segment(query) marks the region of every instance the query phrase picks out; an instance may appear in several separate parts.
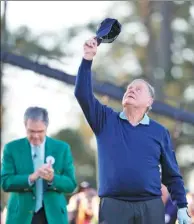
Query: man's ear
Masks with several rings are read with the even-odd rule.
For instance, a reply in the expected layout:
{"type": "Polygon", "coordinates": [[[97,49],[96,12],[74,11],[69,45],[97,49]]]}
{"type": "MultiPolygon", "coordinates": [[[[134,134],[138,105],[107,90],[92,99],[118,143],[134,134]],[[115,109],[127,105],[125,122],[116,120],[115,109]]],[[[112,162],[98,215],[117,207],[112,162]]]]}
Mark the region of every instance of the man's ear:
{"type": "Polygon", "coordinates": [[[150,97],[148,101],[148,103],[147,107],[151,107],[153,103],[154,99],[153,101],[153,98],[150,97]]]}

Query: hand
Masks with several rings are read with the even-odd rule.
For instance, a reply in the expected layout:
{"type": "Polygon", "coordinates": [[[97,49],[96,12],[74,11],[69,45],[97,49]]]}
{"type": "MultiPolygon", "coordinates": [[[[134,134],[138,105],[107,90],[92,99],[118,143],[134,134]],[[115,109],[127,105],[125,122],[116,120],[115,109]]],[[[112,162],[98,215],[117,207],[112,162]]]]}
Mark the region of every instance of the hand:
{"type": "Polygon", "coordinates": [[[54,171],[51,165],[52,164],[45,164],[40,168],[39,169],[39,175],[41,178],[50,182],[52,182],[52,181],[54,177],[54,171]]]}
{"type": "Polygon", "coordinates": [[[90,38],[92,39],[87,40],[84,45],[84,59],[89,60],[93,60],[93,57],[96,55],[97,51],[97,40],[94,38],[90,38]]]}
{"type": "Polygon", "coordinates": [[[191,224],[191,219],[189,215],[188,216],[187,208],[181,208],[179,209],[178,210],[177,216],[178,220],[178,223],[181,224],[191,224]]]}
{"type": "Polygon", "coordinates": [[[29,178],[30,182],[33,183],[39,178],[39,173],[40,172],[36,171],[30,175],[29,178]]]}

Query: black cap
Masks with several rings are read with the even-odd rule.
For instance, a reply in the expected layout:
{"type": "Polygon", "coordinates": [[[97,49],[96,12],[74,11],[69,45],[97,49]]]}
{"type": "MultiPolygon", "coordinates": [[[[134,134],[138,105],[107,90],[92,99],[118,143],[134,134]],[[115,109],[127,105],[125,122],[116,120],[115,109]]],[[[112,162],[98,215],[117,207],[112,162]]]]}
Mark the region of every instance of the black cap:
{"type": "Polygon", "coordinates": [[[118,21],[118,20],[110,18],[105,18],[107,19],[103,20],[99,26],[99,27],[96,32],[96,36],[98,44],[99,45],[101,43],[111,43],[117,38],[121,31],[121,25],[118,21]]]}

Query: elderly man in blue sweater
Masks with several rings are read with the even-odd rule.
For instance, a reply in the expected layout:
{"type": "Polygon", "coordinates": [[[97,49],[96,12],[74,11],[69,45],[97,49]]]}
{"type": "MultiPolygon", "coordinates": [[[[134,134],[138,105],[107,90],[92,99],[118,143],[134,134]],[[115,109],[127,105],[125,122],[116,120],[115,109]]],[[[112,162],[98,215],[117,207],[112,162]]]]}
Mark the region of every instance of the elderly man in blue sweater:
{"type": "Polygon", "coordinates": [[[176,203],[178,207],[178,219],[180,224],[189,224],[190,220],[187,211],[187,203],[184,185],[173,150],[169,133],[167,129],[155,121],[148,117],[147,112],[153,103],[154,97],[154,89],[150,84],[143,80],[134,80],[128,87],[123,97],[122,103],[123,107],[123,111],[119,113],[108,107],[100,103],[93,94],[91,78],[91,71],[92,61],[97,52],[97,42],[94,37],[84,43],[84,55],[77,75],[75,91],[75,95],[91,128],[95,134],[97,141],[98,148],[99,176],[99,195],[101,199],[99,213],[99,223],[104,224],[165,224],[164,206],[161,197],[161,182],[167,186],[172,198],[176,203]],[[162,169],[162,176],[160,172],[160,164],[162,169]]]}

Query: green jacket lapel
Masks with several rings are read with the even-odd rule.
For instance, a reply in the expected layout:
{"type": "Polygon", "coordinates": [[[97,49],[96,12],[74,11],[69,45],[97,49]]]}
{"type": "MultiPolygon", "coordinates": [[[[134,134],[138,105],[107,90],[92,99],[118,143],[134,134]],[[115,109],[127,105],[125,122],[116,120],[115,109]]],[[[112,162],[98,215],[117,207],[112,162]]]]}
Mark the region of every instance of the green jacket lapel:
{"type": "MultiPolygon", "coordinates": [[[[54,158],[53,154],[53,150],[51,140],[49,137],[46,137],[45,148],[45,154],[44,163],[48,163],[46,161],[46,159],[48,156],[53,156],[54,158]]],[[[47,181],[44,180],[43,183],[44,192],[47,191],[48,187],[48,185],[47,181]]]]}
{"type": "MultiPolygon", "coordinates": [[[[31,147],[29,142],[27,138],[25,138],[25,145],[22,156],[23,156],[24,160],[25,168],[27,173],[32,174],[34,171],[34,166],[32,156],[31,147]]],[[[34,196],[35,194],[36,188],[34,187],[36,187],[35,183],[32,189],[34,196]]]]}
{"type": "Polygon", "coordinates": [[[29,142],[27,138],[25,138],[25,146],[23,150],[22,155],[24,159],[25,168],[26,172],[30,173],[30,174],[34,172],[34,167],[32,157],[31,147],[29,142]]]}
{"type": "Polygon", "coordinates": [[[48,137],[46,137],[45,148],[45,156],[44,161],[46,164],[46,158],[49,156],[53,156],[53,150],[50,138],[48,137]]]}

